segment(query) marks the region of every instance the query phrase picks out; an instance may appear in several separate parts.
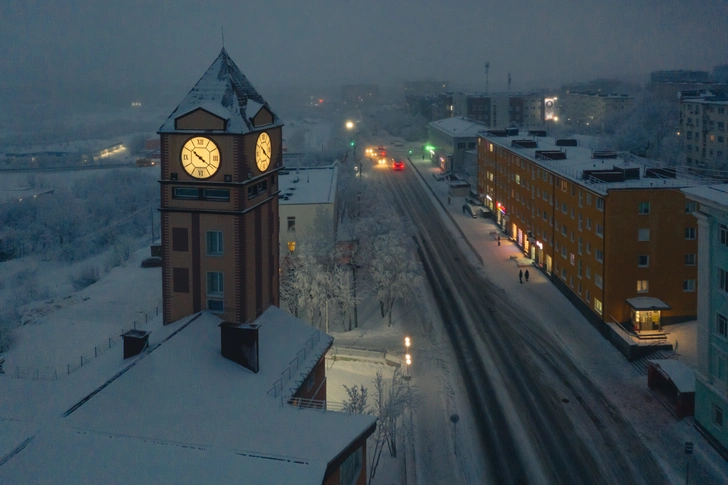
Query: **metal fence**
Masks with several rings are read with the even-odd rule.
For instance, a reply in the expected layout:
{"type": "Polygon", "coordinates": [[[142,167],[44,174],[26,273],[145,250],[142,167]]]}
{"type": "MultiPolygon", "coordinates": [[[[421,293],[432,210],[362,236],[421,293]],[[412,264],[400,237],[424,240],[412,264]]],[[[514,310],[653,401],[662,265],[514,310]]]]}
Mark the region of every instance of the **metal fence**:
{"type": "Polygon", "coordinates": [[[281,377],[275,381],[272,387],[266,392],[276,398],[283,393],[284,386],[291,380],[295,373],[305,361],[308,354],[320,340],[321,332],[317,331],[312,334],[312,335],[306,342],[303,348],[297,353],[296,357],[292,360],[287,368],[281,373],[281,377]]]}
{"type": "Polygon", "coordinates": [[[41,380],[55,380],[64,375],[68,375],[82,367],[123,341],[122,335],[128,331],[142,327],[148,324],[149,320],[156,318],[161,313],[161,303],[153,309],[146,311],[138,311],[144,315],[133,322],[127,327],[122,327],[121,331],[99,343],[62,368],[52,367],[45,367],[41,368],[33,367],[25,367],[17,366],[3,369],[6,376],[20,379],[41,380]]]}

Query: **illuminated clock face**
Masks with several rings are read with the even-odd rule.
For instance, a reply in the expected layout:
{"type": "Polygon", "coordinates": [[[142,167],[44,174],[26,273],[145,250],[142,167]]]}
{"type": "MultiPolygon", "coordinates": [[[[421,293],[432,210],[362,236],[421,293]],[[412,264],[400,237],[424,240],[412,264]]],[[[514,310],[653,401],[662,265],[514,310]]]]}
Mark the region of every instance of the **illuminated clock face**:
{"type": "Polygon", "coordinates": [[[210,139],[206,137],[198,136],[187,141],[183,147],[180,155],[181,163],[185,171],[191,176],[198,179],[206,179],[211,177],[218,171],[220,164],[220,153],[216,144],[210,139]]]}
{"type": "Polygon", "coordinates": [[[262,132],[258,137],[256,144],[256,162],[257,166],[262,173],[269,167],[271,159],[271,143],[269,135],[265,132],[262,132]]]}

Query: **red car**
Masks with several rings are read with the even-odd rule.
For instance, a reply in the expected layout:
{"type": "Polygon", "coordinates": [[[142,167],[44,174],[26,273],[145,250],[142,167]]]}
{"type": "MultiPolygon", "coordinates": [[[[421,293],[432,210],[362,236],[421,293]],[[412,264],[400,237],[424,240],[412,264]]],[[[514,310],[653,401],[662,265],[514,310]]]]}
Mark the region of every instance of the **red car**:
{"type": "Polygon", "coordinates": [[[397,171],[401,171],[404,169],[404,165],[403,161],[399,160],[395,160],[393,163],[392,170],[397,171]]]}

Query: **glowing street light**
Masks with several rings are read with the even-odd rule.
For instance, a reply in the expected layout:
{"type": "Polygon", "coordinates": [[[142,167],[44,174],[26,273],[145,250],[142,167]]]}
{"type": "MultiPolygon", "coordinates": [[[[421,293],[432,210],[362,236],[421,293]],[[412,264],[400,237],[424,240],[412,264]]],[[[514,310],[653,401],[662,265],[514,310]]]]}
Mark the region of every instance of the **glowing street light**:
{"type": "Polygon", "coordinates": [[[345,126],[348,130],[352,130],[354,127],[354,123],[351,121],[347,121],[345,126]]]}
{"type": "Polygon", "coordinates": [[[411,342],[410,337],[405,337],[405,346],[409,349],[411,342]]]}
{"type": "Polygon", "coordinates": [[[409,378],[410,376],[409,372],[409,368],[412,362],[410,354],[406,354],[405,356],[406,370],[406,377],[409,378]]]}

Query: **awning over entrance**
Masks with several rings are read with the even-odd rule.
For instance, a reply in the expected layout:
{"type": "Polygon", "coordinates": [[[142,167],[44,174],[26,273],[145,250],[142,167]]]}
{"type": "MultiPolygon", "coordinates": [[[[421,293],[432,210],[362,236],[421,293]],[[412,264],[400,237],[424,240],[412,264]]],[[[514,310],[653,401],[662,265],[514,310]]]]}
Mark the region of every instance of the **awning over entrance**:
{"type": "Polygon", "coordinates": [[[650,297],[636,297],[625,300],[633,309],[638,311],[655,310],[670,310],[671,308],[669,305],[658,298],[650,297]]]}

